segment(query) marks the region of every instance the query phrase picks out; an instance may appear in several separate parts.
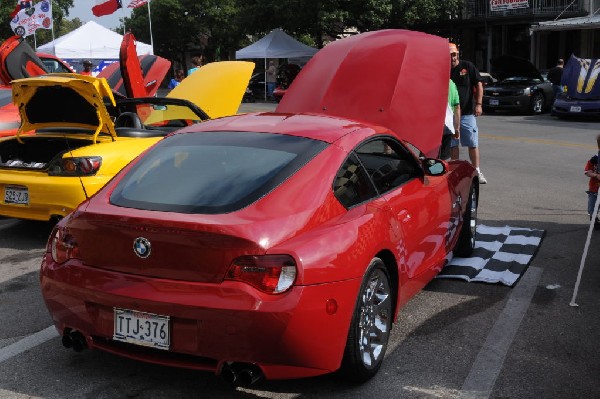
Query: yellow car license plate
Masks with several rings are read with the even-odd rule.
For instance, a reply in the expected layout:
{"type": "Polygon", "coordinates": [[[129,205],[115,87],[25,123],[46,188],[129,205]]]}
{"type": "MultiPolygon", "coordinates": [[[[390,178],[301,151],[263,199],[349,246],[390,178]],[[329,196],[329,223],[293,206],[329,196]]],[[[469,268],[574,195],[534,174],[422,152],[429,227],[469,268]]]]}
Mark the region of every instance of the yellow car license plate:
{"type": "Polygon", "coordinates": [[[16,204],[29,205],[29,197],[28,188],[23,186],[6,186],[4,190],[4,204],[16,204]]]}

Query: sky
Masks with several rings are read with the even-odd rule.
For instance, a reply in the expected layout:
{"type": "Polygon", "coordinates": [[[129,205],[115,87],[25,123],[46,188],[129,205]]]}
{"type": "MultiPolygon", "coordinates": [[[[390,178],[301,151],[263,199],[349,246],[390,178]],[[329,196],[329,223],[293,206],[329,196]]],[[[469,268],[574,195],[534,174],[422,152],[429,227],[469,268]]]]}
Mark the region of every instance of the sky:
{"type": "Polygon", "coordinates": [[[130,17],[131,13],[131,9],[127,8],[127,7],[119,9],[114,13],[110,15],[99,17],[93,15],[91,10],[94,5],[103,1],[101,0],[73,0],[74,6],[69,11],[68,19],[79,18],[84,24],[92,20],[105,27],[111,29],[113,29],[119,26],[119,18],[130,17]]]}

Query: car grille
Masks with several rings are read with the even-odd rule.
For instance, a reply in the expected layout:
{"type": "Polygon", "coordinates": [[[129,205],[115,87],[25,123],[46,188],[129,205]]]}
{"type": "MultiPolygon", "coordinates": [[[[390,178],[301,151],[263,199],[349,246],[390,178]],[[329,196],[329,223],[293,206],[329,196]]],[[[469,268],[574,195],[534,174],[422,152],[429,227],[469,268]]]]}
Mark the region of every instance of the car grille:
{"type": "Polygon", "coordinates": [[[495,98],[502,97],[517,96],[519,91],[515,90],[495,91],[497,90],[491,91],[493,90],[486,90],[484,93],[486,97],[495,98]]]}

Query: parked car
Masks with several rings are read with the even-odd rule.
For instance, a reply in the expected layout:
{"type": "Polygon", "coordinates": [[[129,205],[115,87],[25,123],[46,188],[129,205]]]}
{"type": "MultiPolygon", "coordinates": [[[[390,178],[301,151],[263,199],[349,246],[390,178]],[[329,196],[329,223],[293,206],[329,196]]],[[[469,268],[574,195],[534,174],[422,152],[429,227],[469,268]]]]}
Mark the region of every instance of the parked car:
{"type": "MultiPolygon", "coordinates": [[[[36,53],[21,36],[13,36],[3,42],[0,46],[0,137],[14,136],[17,132],[21,122],[19,112],[13,103],[10,82],[17,79],[39,76],[49,73],[74,73],[73,68],[66,62],[51,54],[41,53],[36,53]]],[[[154,55],[144,55],[139,57],[137,65],[130,59],[124,69],[133,70],[139,70],[142,76],[139,81],[126,88],[121,75],[120,62],[116,62],[97,76],[106,78],[113,91],[120,97],[149,97],[154,95],[170,66],[170,61],[154,55]]],[[[129,33],[124,36],[124,44],[121,51],[135,51],[134,39],[133,34],[129,33]]]]}
{"type": "Polygon", "coordinates": [[[565,90],[557,96],[552,108],[552,115],[560,118],[575,117],[589,117],[596,118],[600,117],[600,86],[593,72],[589,72],[590,68],[598,63],[598,59],[583,59],[572,55],[568,61],[563,73],[561,81],[565,90]]]}
{"type": "Polygon", "coordinates": [[[383,362],[392,326],[400,308],[439,272],[452,252],[465,256],[472,252],[477,224],[478,184],[476,171],[468,161],[446,162],[432,157],[438,153],[447,100],[448,49],[446,39],[417,32],[387,30],[364,33],[331,43],[312,58],[273,112],[242,114],[196,124],[169,135],[132,162],[96,194],[59,222],[52,233],[41,267],[41,291],[64,346],[79,350],[90,347],[147,362],[216,372],[232,383],[250,384],[263,377],[274,379],[309,377],[342,370],[353,384],[374,377],[383,362]],[[374,58],[386,66],[371,74],[374,58]],[[411,93],[411,107],[406,107],[406,93],[411,93]]]}
{"type": "MultiPolygon", "coordinates": [[[[13,101],[20,114],[21,124],[16,136],[0,140],[0,216],[44,221],[61,219],[97,191],[129,162],[163,137],[176,129],[213,118],[231,114],[238,109],[244,89],[253,69],[253,63],[235,61],[208,64],[194,74],[194,80],[183,80],[177,88],[179,93],[194,92],[193,102],[185,99],[148,97],[134,98],[115,97],[106,80],[77,74],[49,74],[38,77],[20,79],[12,81],[13,101]],[[198,94],[197,85],[204,87],[198,94]],[[25,136],[23,132],[33,132],[25,136]],[[196,105],[202,103],[203,109],[196,105]]],[[[124,68],[126,87],[138,87],[138,93],[146,90],[140,70],[124,68]],[[128,75],[137,71],[137,77],[128,75]]],[[[130,65],[125,56],[121,64],[130,65]]],[[[137,54],[128,52],[137,62],[137,54]]]]}
{"type": "Polygon", "coordinates": [[[257,72],[252,75],[249,81],[247,88],[243,97],[243,101],[246,102],[265,101],[265,96],[266,90],[265,77],[263,72],[257,72]]]}
{"type": "Polygon", "coordinates": [[[142,97],[150,97],[155,96],[159,88],[170,68],[171,62],[165,58],[150,54],[146,54],[138,56],[135,44],[135,38],[133,34],[127,33],[123,37],[119,55],[119,61],[110,64],[98,73],[97,77],[106,79],[114,94],[118,96],[131,98],[142,97]],[[124,77],[123,70],[127,71],[124,77]]]}
{"type": "Polygon", "coordinates": [[[543,79],[539,71],[528,60],[508,55],[504,55],[491,60],[493,74],[499,81],[485,86],[483,97],[483,113],[491,113],[498,110],[515,111],[534,114],[538,114],[549,110],[554,100],[554,92],[551,83],[543,79]]]}
{"type": "Polygon", "coordinates": [[[480,72],[481,77],[483,86],[488,86],[497,82],[497,79],[495,78],[490,74],[486,72],[480,72]]]}
{"type": "Polygon", "coordinates": [[[3,42],[0,47],[0,137],[13,136],[16,134],[20,125],[20,119],[18,111],[16,107],[12,102],[12,95],[10,82],[15,79],[32,76],[36,76],[50,72],[73,72],[69,65],[54,55],[42,53],[35,53],[31,47],[19,36],[13,36],[3,42]]]}

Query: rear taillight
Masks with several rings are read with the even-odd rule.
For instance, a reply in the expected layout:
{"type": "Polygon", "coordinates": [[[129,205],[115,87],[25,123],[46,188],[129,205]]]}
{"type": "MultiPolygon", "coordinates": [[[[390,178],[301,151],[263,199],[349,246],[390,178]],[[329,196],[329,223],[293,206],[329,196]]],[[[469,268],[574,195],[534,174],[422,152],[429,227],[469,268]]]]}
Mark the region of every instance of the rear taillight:
{"type": "Polygon", "coordinates": [[[91,157],[77,157],[59,158],[50,163],[48,170],[48,174],[52,176],[90,176],[96,174],[102,163],[102,158],[98,156],[91,157]]]}
{"type": "Polygon", "coordinates": [[[244,282],[266,293],[273,294],[282,293],[288,290],[293,284],[295,280],[297,272],[296,264],[293,258],[288,255],[264,255],[262,256],[244,256],[237,258],[233,261],[226,274],[225,279],[244,282]]]}
{"type": "Polygon", "coordinates": [[[51,234],[49,242],[52,258],[56,263],[61,264],[67,261],[67,260],[79,257],[79,250],[78,245],[75,239],[72,235],[65,231],[65,229],[60,227],[55,227],[51,234]]]}

